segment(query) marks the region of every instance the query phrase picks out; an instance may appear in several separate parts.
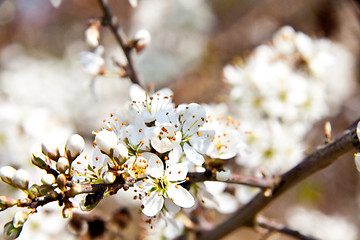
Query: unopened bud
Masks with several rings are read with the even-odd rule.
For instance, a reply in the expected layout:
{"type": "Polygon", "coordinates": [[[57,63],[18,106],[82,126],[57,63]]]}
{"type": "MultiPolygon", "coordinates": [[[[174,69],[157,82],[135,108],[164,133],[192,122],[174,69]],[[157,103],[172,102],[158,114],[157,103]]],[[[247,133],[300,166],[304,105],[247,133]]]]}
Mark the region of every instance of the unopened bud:
{"type": "Polygon", "coordinates": [[[77,134],[73,134],[68,140],[65,147],[65,150],[70,162],[72,162],[75,158],[79,156],[84,149],[85,145],[85,143],[84,138],[77,134]]]}
{"type": "Polygon", "coordinates": [[[61,190],[65,190],[65,188],[67,180],[64,174],[59,174],[57,177],[56,181],[58,185],[61,190]]]}
{"type": "Polygon", "coordinates": [[[91,25],[86,29],[85,34],[85,39],[87,44],[92,47],[97,47],[99,44],[100,33],[99,32],[100,23],[97,21],[93,21],[91,25]]]}
{"type": "Polygon", "coordinates": [[[69,160],[67,158],[61,157],[60,157],[57,162],[56,165],[57,170],[62,173],[66,173],[65,172],[69,167],[69,160]]]}
{"type": "Polygon", "coordinates": [[[71,207],[65,206],[62,210],[62,214],[63,218],[71,218],[73,214],[72,209],[71,207]]]}
{"type": "Polygon", "coordinates": [[[117,137],[115,133],[111,131],[106,130],[102,130],[96,134],[95,141],[99,149],[103,152],[109,155],[110,153],[111,155],[111,151],[112,149],[113,151],[117,144],[117,137]]]}
{"type": "Polygon", "coordinates": [[[113,156],[117,162],[121,165],[124,161],[123,161],[127,156],[128,158],[128,150],[124,144],[119,143],[114,149],[113,154],[113,156]]]}
{"type": "Polygon", "coordinates": [[[115,172],[109,171],[107,171],[103,173],[102,176],[102,181],[103,179],[104,183],[109,184],[113,183],[115,181],[116,177],[117,176],[113,173],[115,172]]]}
{"type": "Polygon", "coordinates": [[[11,240],[15,239],[20,235],[22,228],[23,227],[16,228],[14,227],[12,222],[9,222],[5,224],[4,227],[3,235],[6,240],[11,240]]]}
{"type": "Polygon", "coordinates": [[[27,212],[19,211],[17,212],[16,212],[13,218],[13,226],[16,228],[22,227],[24,223],[25,223],[28,218],[28,214],[29,215],[27,212]]]}
{"type": "Polygon", "coordinates": [[[74,183],[70,190],[69,192],[68,190],[68,197],[74,197],[82,192],[82,188],[81,184],[77,183],[74,183]]]}
{"type": "Polygon", "coordinates": [[[0,169],[0,174],[1,180],[5,182],[5,183],[12,184],[11,178],[12,179],[16,172],[16,169],[10,166],[5,166],[0,169]]]}
{"type": "Polygon", "coordinates": [[[29,181],[29,179],[30,177],[28,172],[22,169],[20,169],[16,171],[12,179],[11,180],[13,184],[19,188],[24,190],[28,189],[29,181]]]}
{"type": "Polygon", "coordinates": [[[227,171],[222,170],[224,171],[217,171],[216,174],[216,179],[220,181],[227,181],[230,177],[231,173],[230,170],[225,170],[227,171]]]}
{"type": "Polygon", "coordinates": [[[141,30],[140,30],[135,34],[134,39],[135,44],[135,48],[138,53],[142,51],[146,46],[148,46],[151,41],[151,36],[148,30],[143,29],[141,30]]]}
{"type": "Polygon", "coordinates": [[[42,176],[41,181],[44,185],[52,185],[55,181],[56,180],[54,176],[55,175],[50,174],[46,174],[42,176]]]}
{"type": "Polygon", "coordinates": [[[31,186],[30,186],[28,190],[28,196],[30,199],[34,199],[40,195],[39,189],[39,185],[35,184],[31,186]]]}
{"type": "Polygon", "coordinates": [[[0,196],[0,211],[2,211],[10,207],[15,206],[18,202],[18,201],[7,196],[0,196]]]}
{"type": "Polygon", "coordinates": [[[32,156],[32,163],[36,166],[42,169],[43,169],[47,170],[51,168],[50,161],[50,160],[46,158],[47,157],[40,153],[33,153],[32,156]]]}
{"type": "Polygon", "coordinates": [[[51,159],[56,161],[59,157],[60,156],[59,149],[54,145],[47,143],[48,144],[42,143],[42,153],[47,156],[51,159]]]}

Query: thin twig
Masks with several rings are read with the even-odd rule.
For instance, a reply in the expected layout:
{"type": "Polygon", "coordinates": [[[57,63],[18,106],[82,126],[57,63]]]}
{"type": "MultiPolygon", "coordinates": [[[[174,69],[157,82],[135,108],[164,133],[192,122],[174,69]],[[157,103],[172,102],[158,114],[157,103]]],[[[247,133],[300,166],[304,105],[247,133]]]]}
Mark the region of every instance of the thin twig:
{"type": "MultiPolygon", "coordinates": [[[[225,181],[220,181],[223,182],[237,184],[245,185],[247,186],[256,187],[264,190],[268,189],[272,189],[278,184],[278,180],[276,177],[268,178],[260,178],[252,176],[249,176],[232,173],[229,179],[225,181]]],[[[207,172],[189,172],[187,176],[189,179],[188,183],[193,183],[207,181],[218,181],[215,174],[209,171],[205,171],[207,172]]]]}
{"type": "Polygon", "coordinates": [[[223,237],[240,227],[247,226],[254,226],[254,220],[257,214],[279,196],[299,182],[316,172],[328,166],[341,156],[355,148],[359,148],[360,143],[356,135],[356,124],[352,124],[353,127],[347,130],[331,143],[317,150],[303,159],[299,164],[287,172],[281,175],[279,184],[274,188],[271,196],[265,196],[263,192],[258,193],[250,202],[242,207],[233,214],[230,217],[210,231],[205,231],[199,234],[198,239],[215,240],[223,237]]]}
{"type": "Polygon", "coordinates": [[[306,235],[301,233],[297,230],[292,229],[284,225],[265,218],[263,217],[259,217],[257,220],[257,225],[263,228],[265,228],[272,232],[277,232],[292,236],[293,237],[295,237],[301,240],[316,240],[318,239],[306,235]]]}
{"type": "Polygon", "coordinates": [[[103,21],[104,19],[104,24],[106,24],[110,29],[124,53],[128,62],[127,71],[128,69],[127,73],[131,81],[141,86],[144,90],[148,90],[145,83],[139,78],[135,69],[133,62],[132,55],[131,56],[132,49],[127,44],[127,38],[121,28],[115,16],[113,15],[111,10],[109,6],[108,0],[98,0],[98,2],[104,14],[103,21]]]}

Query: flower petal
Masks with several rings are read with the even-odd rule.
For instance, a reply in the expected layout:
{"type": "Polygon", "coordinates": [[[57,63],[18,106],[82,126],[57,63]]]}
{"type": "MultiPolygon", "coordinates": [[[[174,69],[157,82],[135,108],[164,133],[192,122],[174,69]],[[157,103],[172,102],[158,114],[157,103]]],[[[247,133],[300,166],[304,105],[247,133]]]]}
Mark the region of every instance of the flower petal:
{"type": "Polygon", "coordinates": [[[174,165],[167,167],[165,174],[167,176],[167,180],[172,181],[181,181],[185,180],[186,176],[187,176],[188,170],[187,166],[184,164],[178,164],[174,165]]]}
{"type": "Polygon", "coordinates": [[[193,196],[184,188],[182,186],[174,184],[175,185],[170,185],[167,191],[167,193],[170,199],[177,205],[184,208],[188,208],[192,207],[195,203],[193,196]]]}
{"type": "Polygon", "coordinates": [[[153,153],[145,152],[146,153],[142,153],[142,157],[143,157],[148,160],[147,161],[148,165],[147,169],[147,173],[151,176],[155,178],[159,178],[163,176],[164,172],[164,167],[163,163],[159,157],[153,153]]]}
{"type": "Polygon", "coordinates": [[[144,214],[150,217],[155,216],[162,208],[164,203],[164,199],[160,193],[160,195],[156,192],[152,192],[150,196],[145,198],[143,202],[144,208],[142,211],[144,214]]]}
{"type": "Polygon", "coordinates": [[[189,144],[185,143],[183,147],[184,152],[187,158],[192,162],[197,165],[201,165],[205,162],[204,157],[200,154],[192,147],[189,144]]]}

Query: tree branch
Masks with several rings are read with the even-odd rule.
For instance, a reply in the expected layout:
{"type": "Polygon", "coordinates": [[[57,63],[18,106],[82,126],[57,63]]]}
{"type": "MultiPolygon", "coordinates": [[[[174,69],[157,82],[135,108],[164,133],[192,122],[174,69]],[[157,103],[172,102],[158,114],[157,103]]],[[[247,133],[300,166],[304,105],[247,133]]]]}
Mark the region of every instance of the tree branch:
{"type": "Polygon", "coordinates": [[[279,184],[274,188],[271,196],[265,197],[263,191],[259,193],[247,204],[242,207],[238,210],[226,220],[213,229],[212,230],[199,233],[198,239],[214,240],[223,237],[238,228],[244,226],[254,226],[254,221],[257,214],[279,196],[299,182],[316,172],[330,165],[338,158],[342,155],[354,149],[359,147],[360,144],[356,134],[356,124],[353,124],[352,127],[347,130],[331,143],[320,148],[303,159],[303,161],[293,168],[280,176],[279,184]]]}
{"type": "MultiPolygon", "coordinates": [[[[249,176],[232,173],[227,181],[221,181],[222,182],[228,183],[239,184],[248,186],[255,187],[265,190],[268,189],[272,189],[277,185],[279,181],[276,177],[268,178],[260,178],[252,176],[249,176]]],[[[219,180],[216,179],[216,175],[210,171],[205,171],[207,172],[189,172],[187,176],[189,177],[189,181],[186,183],[193,183],[207,181],[219,181],[219,180]]]]}
{"type": "Polygon", "coordinates": [[[257,225],[263,228],[265,228],[272,232],[277,232],[285,234],[290,236],[295,237],[302,240],[317,240],[317,239],[303,234],[296,230],[290,228],[284,225],[270,220],[262,217],[259,217],[257,221],[257,225]]]}
{"type": "Polygon", "coordinates": [[[131,52],[132,48],[130,48],[127,44],[127,39],[118,22],[117,19],[112,13],[108,3],[108,0],[98,0],[99,5],[100,5],[104,15],[103,20],[104,22],[110,29],[124,53],[128,62],[127,71],[128,69],[127,73],[131,81],[139,85],[146,91],[148,90],[145,83],[139,78],[135,69],[132,58],[131,52]]]}

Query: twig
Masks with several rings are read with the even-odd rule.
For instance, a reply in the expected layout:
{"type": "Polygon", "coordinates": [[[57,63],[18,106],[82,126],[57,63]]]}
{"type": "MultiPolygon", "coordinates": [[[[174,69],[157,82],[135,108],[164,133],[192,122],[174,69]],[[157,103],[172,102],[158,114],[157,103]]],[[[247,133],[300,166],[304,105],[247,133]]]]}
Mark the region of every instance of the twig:
{"type": "MultiPolygon", "coordinates": [[[[252,176],[249,176],[237,174],[232,173],[227,181],[221,181],[224,182],[228,183],[239,184],[254,187],[256,187],[264,190],[268,189],[272,189],[278,184],[278,180],[276,177],[268,178],[260,178],[252,176]]],[[[217,180],[215,174],[209,171],[205,171],[207,172],[189,172],[187,176],[189,177],[189,179],[188,183],[202,182],[205,181],[220,181],[218,180],[217,180]]]]}
{"type": "Polygon", "coordinates": [[[127,73],[131,81],[141,86],[144,90],[148,90],[145,83],[139,78],[135,69],[132,58],[131,53],[132,48],[130,48],[127,44],[127,39],[118,22],[116,18],[112,13],[108,3],[108,0],[98,0],[98,2],[104,14],[103,20],[104,22],[103,23],[107,25],[110,29],[124,53],[128,62],[127,71],[128,69],[127,73]]]}
{"type": "Polygon", "coordinates": [[[274,188],[271,196],[264,196],[264,192],[259,193],[247,204],[242,207],[227,219],[211,230],[199,233],[198,239],[214,240],[223,237],[238,228],[245,226],[254,226],[254,220],[257,214],[279,196],[299,182],[316,172],[330,165],[338,158],[342,155],[350,151],[354,148],[359,148],[360,143],[356,135],[356,124],[353,124],[353,127],[347,130],[331,143],[317,150],[303,159],[299,164],[287,172],[281,175],[279,184],[274,188]]]}
{"type": "Polygon", "coordinates": [[[265,228],[271,231],[272,232],[277,232],[292,236],[302,240],[317,240],[317,239],[310,236],[305,235],[301,233],[297,230],[292,229],[284,225],[265,218],[263,217],[259,217],[257,220],[257,225],[263,228],[265,228]]]}

